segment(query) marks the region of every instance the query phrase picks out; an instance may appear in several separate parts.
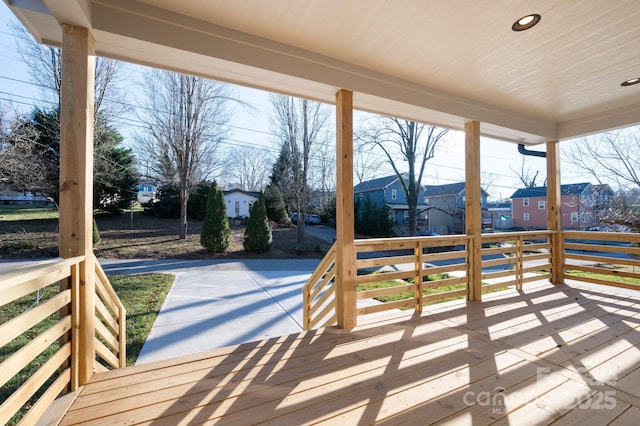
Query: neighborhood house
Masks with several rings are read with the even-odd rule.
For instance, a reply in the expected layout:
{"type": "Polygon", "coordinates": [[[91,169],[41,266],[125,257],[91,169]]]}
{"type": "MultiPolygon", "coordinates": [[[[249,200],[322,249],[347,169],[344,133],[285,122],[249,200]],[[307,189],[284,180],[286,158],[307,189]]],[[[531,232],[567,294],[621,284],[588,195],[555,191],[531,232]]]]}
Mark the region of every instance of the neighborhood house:
{"type": "MultiPolygon", "coordinates": [[[[599,224],[600,213],[610,207],[613,197],[613,192],[608,185],[594,185],[590,183],[578,183],[561,185],[561,223],[563,229],[582,229],[599,224]]],[[[511,196],[512,204],[513,226],[529,229],[547,229],[547,214],[546,197],[547,187],[535,187],[533,188],[520,188],[511,196]]]]}
{"type": "MultiPolygon", "coordinates": [[[[374,203],[379,206],[386,204],[391,210],[393,219],[396,224],[400,225],[407,221],[409,217],[409,210],[405,194],[400,180],[397,175],[393,175],[362,182],[358,184],[354,187],[354,196],[356,201],[359,200],[363,201],[368,198],[374,203]]],[[[423,203],[417,204],[418,220],[419,222],[426,219],[426,210],[427,206],[423,203]]],[[[422,191],[417,198],[421,201],[424,199],[422,191]]],[[[405,181],[408,178],[404,177],[405,181]]]]}
{"type": "Polygon", "coordinates": [[[140,184],[138,187],[137,199],[141,204],[148,203],[152,201],[156,198],[157,191],[155,186],[150,184],[140,184]]]}
{"type": "Polygon", "coordinates": [[[258,198],[260,192],[252,192],[239,189],[231,189],[233,190],[223,191],[224,199],[227,212],[227,217],[232,218],[249,218],[250,209],[253,204],[258,198]]]}
{"type": "MultiPolygon", "coordinates": [[[[424,186],[424,202],[427,207],[428,213],[428,228],[430,232],[441,234],[461,234],[465,232],[465,212],[466,208],[465,185],[464,181],[458,183],[439,185],[428,185],[424,186]]],[[[481,207],[483,218],[483,229],[487,230],[491,225],[490,217],[487,213],[487,201],[488,193],[483,189],[481,189],[481,207]]]]}

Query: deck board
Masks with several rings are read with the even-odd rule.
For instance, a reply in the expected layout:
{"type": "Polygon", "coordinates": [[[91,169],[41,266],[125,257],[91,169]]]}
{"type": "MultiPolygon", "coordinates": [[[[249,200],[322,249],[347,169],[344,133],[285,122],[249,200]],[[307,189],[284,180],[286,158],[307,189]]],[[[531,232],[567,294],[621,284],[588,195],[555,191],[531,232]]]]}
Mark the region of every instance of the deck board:
{"type": "Polygon", "coordinates": [[[586,424],[627,424],[640,413],[640,330],[640,297],[618,296],[611,291],[584,290],[533,282],[520,292],[513,289],[486,295],[485,303],[457,301],[426,307],[422,315],[401,311],[371,318],[349,332],[330,328],[300,333],[95,375],[80,393],[60,424],[347,424],[489,424],[566,424],[578,422],[586,424]],[[604,391],[611,395],[613,405],[607,410],[584,409],[604,391]],[[584,374],[590,370],[593,381],[584,374]]]}

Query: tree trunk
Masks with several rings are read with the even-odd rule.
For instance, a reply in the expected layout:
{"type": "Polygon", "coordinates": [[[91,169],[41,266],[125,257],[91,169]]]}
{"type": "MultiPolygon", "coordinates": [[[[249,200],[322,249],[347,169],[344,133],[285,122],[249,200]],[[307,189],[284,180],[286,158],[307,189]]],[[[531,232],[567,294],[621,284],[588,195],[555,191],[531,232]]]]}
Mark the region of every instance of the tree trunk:
{"type": "Polygon", "coordinates": [[[299,244],[303,243],[304,239],[304,225],[305,227],[303,213],[301,212],[298,216],[297,237],[297,241],[299,244]]]}
{"type": "Polygon", "coordinates": [[[408,206],[409,216],[408,220],[409,230],[411,236],[416,236],[417,232],[417,213],[418,195],[415,191],[415,189],[411,189],[408,200],[408,206]]]}
{"type": "Polygon", "coordinates": [[[185,194],[185,190],[181,189],[180,194],[180,203],[181,205],[180,210],[179,239],[186,239],[187,232],[188,228],[187,211],[188,198],[188,194],[189,193],[185,194]]]}

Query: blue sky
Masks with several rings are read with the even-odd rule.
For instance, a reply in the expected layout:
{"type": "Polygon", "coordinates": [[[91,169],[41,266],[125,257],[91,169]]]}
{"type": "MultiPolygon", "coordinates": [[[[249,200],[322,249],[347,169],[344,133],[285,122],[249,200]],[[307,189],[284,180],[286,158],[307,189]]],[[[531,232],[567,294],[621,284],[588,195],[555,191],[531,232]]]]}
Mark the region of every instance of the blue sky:
{"type": "MultiPolygon", "coordinates": [[[[13,16],[4,2],[0,2],[0,94],[0,103],[11,101],[26,113],[35,106],[46,107],[48,105],[38,87],[32,82],[27,69],[22,62],[16,49],[16,40],[8,26],[13,16]]],[[[271,132],[269,121],[269,98],[266,92],[236,86],[236,93],[239,98],[253,106],[251,112],[236,106],[232,120],[232,135],[227,143],[227,147],[250,147],[259,148],[261,155],[276,155],[276,138],[271,132]]],[[[481,147],[483,173],[493,177],[493,182],[489,190],[493,197],[508,197],[520,185],[517,176],[511,169],[520,170],[522,158],[517,152],[517,145],[509,143],[483,139],[481,147]]],[[[422,184],[444,184],[464,180],[464,135],[460,132],[449,132],[447,143],[440,146],[435,158],[428,163],[426,176],[422,184]]],[[[142,102],[143,97],[139,87],[146,68],[126,64],[127,92],[132,96],[125,101],[134,107],[142,102]]],[[[125,142],[131,145],[136,131],[141,131],[141,124],[133,112],[120,118],[116,126],[125,137],[125,142]]],[[[544,182],[545,168],[545,159],[527,157],[525,168],[541,171],[540,183],[544,182]]],[[[589,181],[588,177],[572,176],[571,170],[562,167],[563,183],[589,181]]],[[[387,175],[393,173],[389,165],[379,167],[378,175],[387,175]]],[[[333,132],[333,124],[329,124],[328,132],[333,132]]],[[[544,150],[544,146],[532,148],[544,150]]],[[[365,115],[356,113],[357,118],[365,115]]],[[[564,142],[561,147],[568,145],[564,142]]]]}

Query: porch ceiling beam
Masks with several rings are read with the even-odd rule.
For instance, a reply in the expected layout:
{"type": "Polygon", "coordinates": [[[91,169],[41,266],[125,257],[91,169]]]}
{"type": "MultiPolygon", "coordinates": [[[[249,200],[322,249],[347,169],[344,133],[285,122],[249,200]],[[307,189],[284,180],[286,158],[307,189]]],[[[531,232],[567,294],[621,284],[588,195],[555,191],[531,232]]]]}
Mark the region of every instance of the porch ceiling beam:
{"type": "Polygon", "coordinates": [[[86,259],[80,265],[80,291],[79,342],[72,342],[73,345],[79,345],[81,355],[78,361],[78,383],[82,385],[88,382],[93,372],[94,356],[95,287],[92,237],[93,157],[94,95],[95,62],[94,40],[88,29],[69,25],[63,25],[62,64],[62,78],[60,108],[60,227],[60,257],[67,258],[84,255],[86,259]]]}

